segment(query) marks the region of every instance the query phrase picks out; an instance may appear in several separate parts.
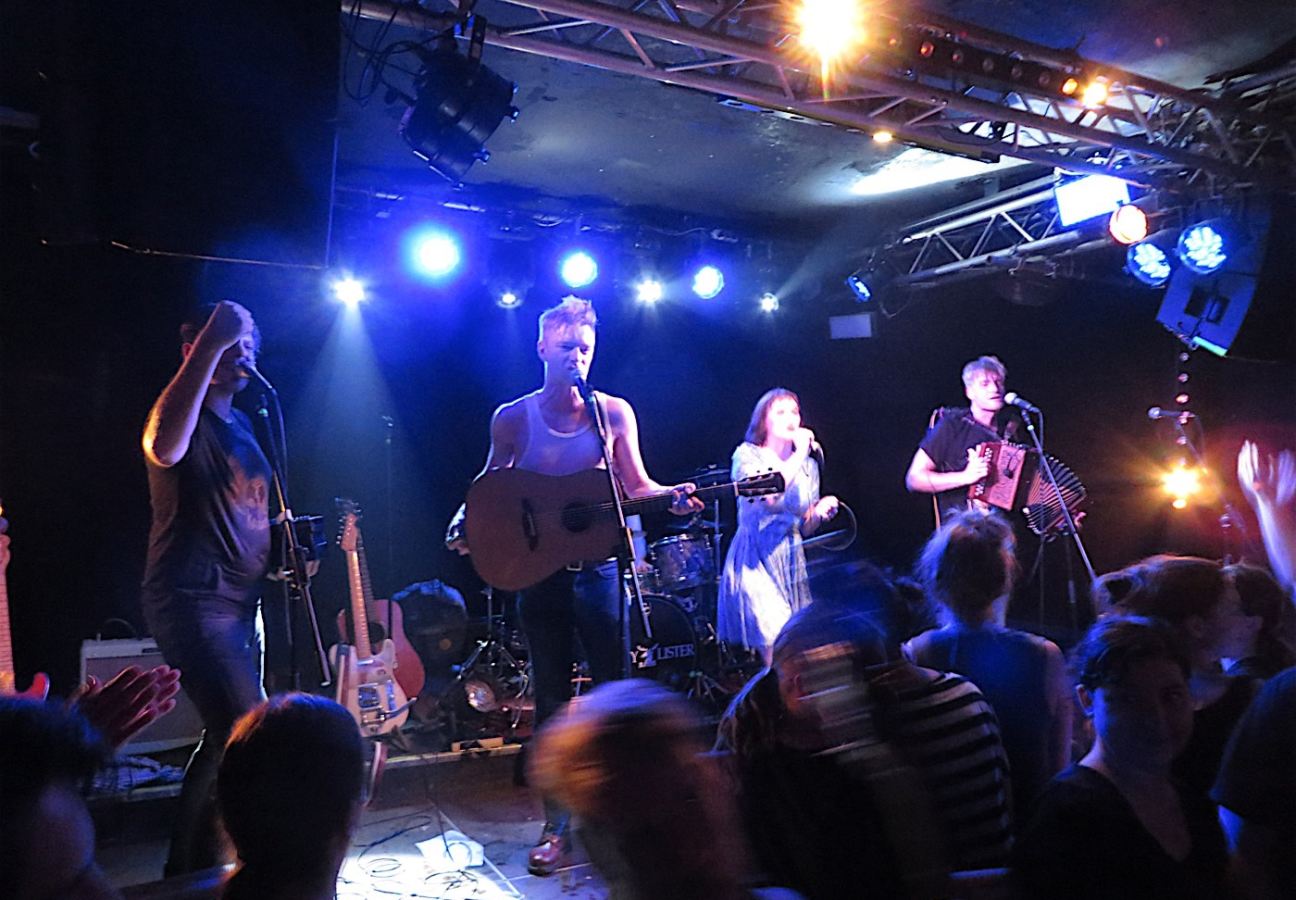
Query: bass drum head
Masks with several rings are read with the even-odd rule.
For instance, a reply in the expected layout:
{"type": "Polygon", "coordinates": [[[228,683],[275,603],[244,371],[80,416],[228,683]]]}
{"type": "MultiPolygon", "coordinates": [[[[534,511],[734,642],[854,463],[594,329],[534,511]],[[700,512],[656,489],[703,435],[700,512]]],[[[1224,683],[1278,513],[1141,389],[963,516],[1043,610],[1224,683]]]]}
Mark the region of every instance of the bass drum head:
{"type": "Polygon", "coordinates": [[[692,618],[671,599],[663,595],[643,593],[642,598],[652,632],[651,639],[646,635],[641,616],[632,608],[629,614],[631,676],[652,679],[672,690],[687,691],[698,665],[698,644],[692,618]]]}

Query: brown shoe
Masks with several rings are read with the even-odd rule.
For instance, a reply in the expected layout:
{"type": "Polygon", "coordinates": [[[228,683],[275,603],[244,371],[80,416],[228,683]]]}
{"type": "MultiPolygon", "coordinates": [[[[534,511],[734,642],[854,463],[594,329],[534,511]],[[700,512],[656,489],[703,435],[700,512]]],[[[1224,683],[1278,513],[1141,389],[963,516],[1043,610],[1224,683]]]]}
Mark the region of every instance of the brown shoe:
{"type": "Polygon", "coordinates": [[[527,866],[529,872],[534,875],[543,877],[551,875],[558,869],[567,851],[567,842],[564,836],[558,833],[546,830],[543,834],[538,844],[529,851],[527,866]]]}

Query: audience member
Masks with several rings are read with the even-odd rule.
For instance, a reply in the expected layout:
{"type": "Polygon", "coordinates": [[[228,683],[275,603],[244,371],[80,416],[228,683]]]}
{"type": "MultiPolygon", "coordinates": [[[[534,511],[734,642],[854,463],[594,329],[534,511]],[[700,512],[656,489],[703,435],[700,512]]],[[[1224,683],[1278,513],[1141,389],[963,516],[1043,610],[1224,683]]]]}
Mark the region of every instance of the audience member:
{"type": "Polygon", "coordinates": [[[1016,575],[1013,533],[1008,523],[997,515],[968,510],[950,519],[928,540],[917,567],[928,596],[944,609],[944,627],[920,635],[906,644],[906,654],[920,666],[967,676],[981,691],[995,711],[1011,771],[1014,804],[1019,818],[1037,792],[1070,761],[1073,710],[1065,673],[1065,660],[1059,648],[1046,638],[1005,627],[1006,606],[1016,575]]]}
{"type": "Polygon", "coordinates": [[[1012,809],[1009,766],[993,709],[974,684],[962,676],[919,667],[902,656],[902,643],[933,625],[933,611],[919,585],[908,579],[891,580],[867,562],[836,566],[815,582],[816,601],[826,607],[834,605],[866,617],[881,630],[885,661],[863,670],[877,730],[919,774],[926,787],[945,838],[946,855],[954,869],[969,870],[1004,866],[1007,860],[1012,838],[1012,809]]]}
{"type": "MultiPolygon", "coordinates": [[[[880,731],[883,719],[870,697],[867,671],[888,662],[884,636],[867,618],[835,603],[817,603],[796,613],[774,642],[772,666],[752,679],[731,704],[721,723],[717,749],[731,752],[738,776],[741,811],[759,864],[769,877],[813,897],[837,897],[866,878],[868,891],[879,896],[927,896],[941,888],[952,863],[945,851],[952,843],[939,823],[933,797],[922,775],[880,731]]],[[[914,722],[912,731],[920,734],[923,725],[914,722]]]]}
{"type": "Polygon", "coordinates": [[[180,687],[181,672],[163,664],[144,671],[133,664],[123,669],[105,684],[91,674],[69,700],[100,734],[112,750],[117,750],[142,729],[173,710],[180,687]]]}
{"type": "Polygon", "coordinates": [[[1113,616],[1097,622],[1074,651],[1073,666],[1081,706],[1093,719],[1096,741],[1087,756],[1049,782],[1015,844],[1013,866],[1024,896],[1058,898],[1126,898],[1179,900],[1223,897],[1228,854],[1214,807],[1205,796],[1173,780],[1170,764],[1186,744],[1192,728],[1192,700],[1188,685],[1190,663],[1172,628],[1150,619],[1113,616]]]}
{"type": "Polygon", "coordinates": [[[1221,815],[1236,851],[1235,862],[1241,888],[1248,897],[1267,900],[1290,897],[1296,884],[1296,777],[1296,669],[1290,669],[1270,679],[1238,725],[1226,752],[1212,796],[1222,806],[1221,815]]]}
{"type": "Polygon", "coordinates": [[[1261,622],[1253,647],[1248,655],[1230,660],[1226,675],[1267,679],[1296,664],[1296,609],[1281,586],[1267,570],[1256,566],[1239,563],[1224,567],[1225,574],[1237,589],[1243,614],[1259,618],[1261,622]]]}
{"type": "Polygon", "coordinates": [[[110,757],[109,747],[78,711],[36,700],[14,697],[0,697],[0,896],[12,900],[100,900],[120,897],[96,864],[94,827],[80,790],[88,780],[110,757]]]}
{"type": "Polygon", "coordinates": [[[572,810],[578,818],[578,835],[615,900],[725,900],[754,896],[744,885],[747,875],[747,851],[736,813],[717,761],[704,754],[700,721],[683,700],[650,681],[632,680],[603,684],[572,703],[567,711],[554,717],[539,734],[532,759],[532,783],[572,810]]]}
{"type": "Polygon", "coordinates": [[[1214,783],[1225,746],[1235,726],[1257,691],[1260,683],[1251,677],[1225,675],[1221,660],[1253,657],[1262,618],[1244,613],[1238,591],[1219,562],[1200,558],[1162,555],[1149,558],[1124,569],[1124,577],[1113,577],[1109,582],[1115,612],[1155,618],[1171,625],[1188,654],[1191,668],[1190,687],[1195,710],[1192,737],[1174,763],[1174,775],[1196,791],[1205,794],[1214,783]]]}
{"type": "Polygon", "coordinates": [[[360,812],[365,775],[364,749],[356,724],[345,709],[329,699],[305,694],[284,694],[266,700],[238,719],[227,743],[217,777],[217,802],[223,825],[240,862],[222,894],[228,900],[274,897],[278,900],[331,900],[335,895],[337,878],[360,812]]]}

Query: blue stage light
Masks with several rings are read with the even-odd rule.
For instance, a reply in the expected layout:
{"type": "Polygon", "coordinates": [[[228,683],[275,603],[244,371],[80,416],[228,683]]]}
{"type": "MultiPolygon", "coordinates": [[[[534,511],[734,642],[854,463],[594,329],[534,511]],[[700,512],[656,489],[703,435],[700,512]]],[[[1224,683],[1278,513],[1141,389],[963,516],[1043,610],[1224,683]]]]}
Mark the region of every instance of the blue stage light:
{"type": "Polygon", "coordinates": [[[704,300],[709,300],[714,298],[723,290],[725,283],[724,275],[717,267],[710,265],[705,265],[698,269],[693,278],[692,289],[697,296],[704,300]]]}
{"type": "Polygon", "coordinates": [[[598,278],[598,264],[590,254],[584,251],[575,251],[565,255],[560,264],[560,274],[565,284],[572,288],[582,288],[592,283],[598,278]]]}
{"type": "Polygon", "coordinates": [[[350,308],[354,308],[367,299],[365,284],[352,276],[345,276],[334,281],[331,286],[334,297],[339,302],[350,308]]]}
{"type": "Polygon", "coordinates": [[[863,276],[859,271],[850,275],[845,282],[852,292],[859,303],[868,303],[872,298],[872,292],[868,284],[863,276]]]}
{"type": "Polygon", "coordinates": [[[1210,220],[1195,224],[1185,229],[1178,242],[1178,254],[1181,260],[1189,269],[1198,274],[1205,275],[1215,272],[1227,261],[1229,251],[1228,228],[1219,220],[1210,220]]]}
{"type": "Polygon", "coordinates": [[[1127,270],[1139,280],[1150,287],[1159,287],[1167,281],[1172,273],[1171,257],[1162,247],[1150,240],[1132,244],[1127,251],[1127,270]]]}
{"type": "Polygon", "coordinates": [[[780,308],[780,302],[777,295],[770,292],[765,292],[759,299],[759,304],[762,311],[766,313],[772,313],[776,311],[780,308]]]}
{"type": "Polygon", "coordinates": [[[497,305],[505,309],[514,309],[522,305],[522,298],[516,293],[512,291],[504,291],[499,297],[497,301],[497,305]]]}
{"type": "Polygon", "coordinates": [[[452,274],[458,267],[462,258],[462,252],[458,241],[450,232],[438,229],[433,229],[420,232],[414,236],[410,244],[409,255],[409,263],[416,274],[433,279],[443,279],[452,274]]]}

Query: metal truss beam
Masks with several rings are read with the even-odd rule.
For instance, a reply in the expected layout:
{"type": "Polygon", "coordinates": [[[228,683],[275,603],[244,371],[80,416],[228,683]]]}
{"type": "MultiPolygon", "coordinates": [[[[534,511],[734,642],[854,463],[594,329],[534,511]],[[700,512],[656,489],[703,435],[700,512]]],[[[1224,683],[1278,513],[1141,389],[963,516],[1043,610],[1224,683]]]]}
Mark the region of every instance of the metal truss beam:
{"type": "MultiPolygon", "coordinates": [[[[475,9],[491,22],[487,43],[699,90],[774,110],[863,131],[886,129],[903,141],[934,150],[990,160],[1004,155],[1078,172],[1107,172],[1147,186],[1209,194],[1255,183],[1282,189],[1296,189],[1296,125],[1289,112],[1269,108],[1273,86],[1239,96],[1190,91],[991,31],[917,11],[880,29],[909,40],[926,35],[1049,67],[1082,80],[1101,75],[1110,89],[1107,103],[1092,109],[1060,94],[968,77],[965,73],[925,69],[884,49],[872,51],[821,81],[819,61],[797,50],[794,36],[780,19],[778,4],[736,0],[621,0],[624,5],[586,0],[481,0],[475,9]]],[[[450,15],[431,15],[415,4],[358,0],[360,16],[438,31],[454,21],[450,15]]]]}

